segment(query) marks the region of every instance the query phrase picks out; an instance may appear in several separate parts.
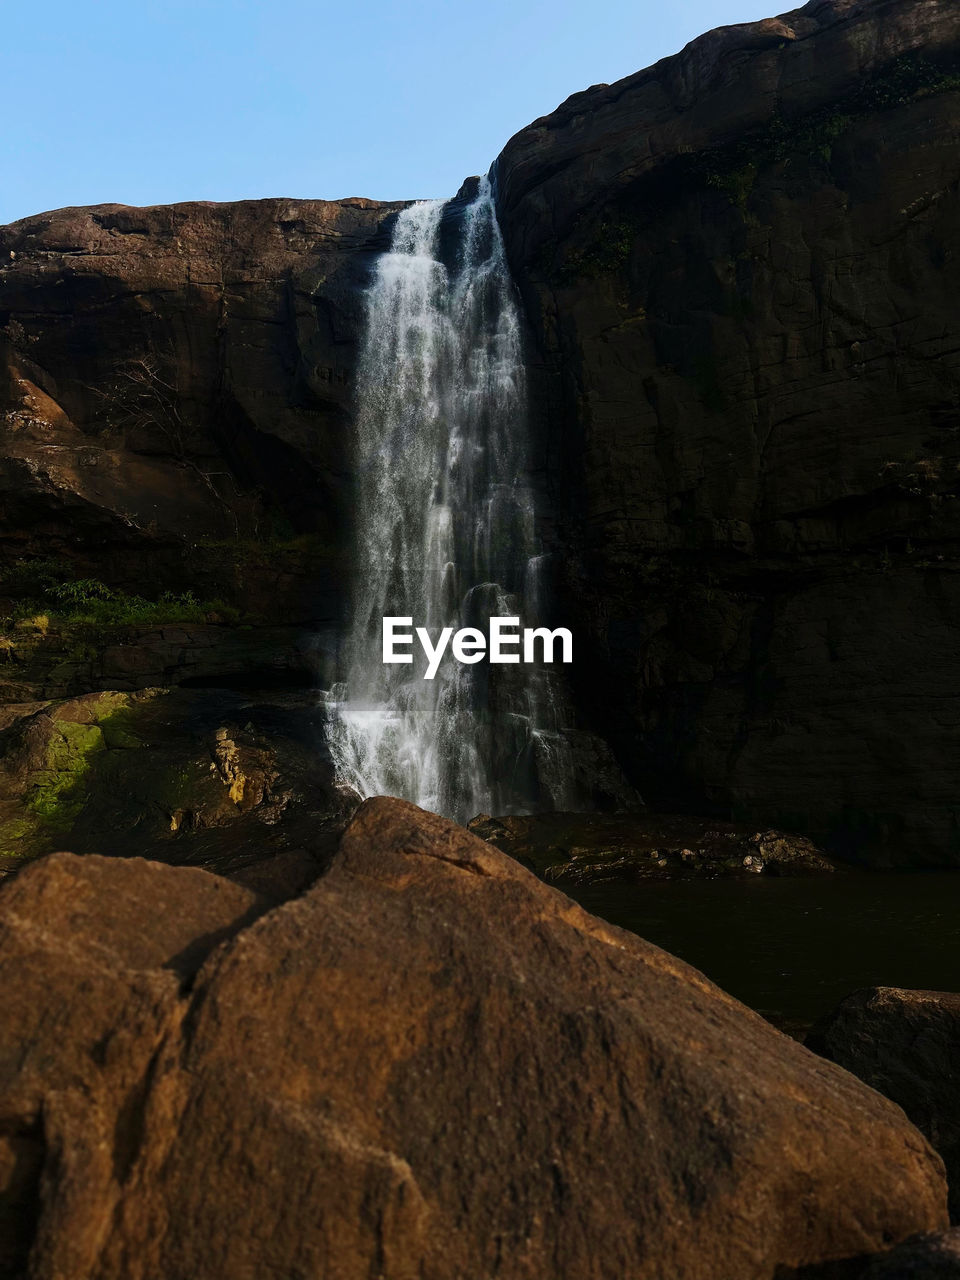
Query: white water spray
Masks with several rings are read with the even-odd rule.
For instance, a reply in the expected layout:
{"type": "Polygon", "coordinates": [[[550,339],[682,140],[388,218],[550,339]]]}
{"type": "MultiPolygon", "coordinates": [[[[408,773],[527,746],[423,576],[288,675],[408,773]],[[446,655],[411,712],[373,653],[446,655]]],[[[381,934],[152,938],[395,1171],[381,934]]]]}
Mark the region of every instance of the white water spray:
{"type": "Polygon", "coordinates": [[[496,667],[445,661],[433,681],[423,680],[423,661],[399,667],[381,663],[382,617],[410,616],[435,638],[444,626],[486,628],[491,615],[519,615],[526,626],[541,620],[545,558],[537,542],[535,498],[528,476],[529,444],[521,326],[489,181],[482,179],[475,197],[461,212],[455,257],[448,269],[441,257],[446,202],[418,202],[398,214],[390,250],[380,257],[367,299],[366,327],[357,378],[357,540],[352,621],[347,644],[345,678],[330,697],[330,742],[338,777],[363,795],[392,794],[463,821],[481,811],[500,813],[569,806],[571,768],[562,683],[543,665],[496,667]]]}

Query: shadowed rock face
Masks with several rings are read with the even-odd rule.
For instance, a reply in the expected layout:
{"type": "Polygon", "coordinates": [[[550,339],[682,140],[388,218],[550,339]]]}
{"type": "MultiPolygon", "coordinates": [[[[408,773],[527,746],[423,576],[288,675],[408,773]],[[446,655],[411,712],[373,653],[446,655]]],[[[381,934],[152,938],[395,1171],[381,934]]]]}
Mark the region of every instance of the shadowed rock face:
{"type": "Polygon", "coordinates": [[[287,874],[292,856],[314,877],[319,869],[306,850],[334,843],[360,798],[334,784],[332,765],[324,749],[324,720],[313,696],[245,696],[225,690],[151,689],[135,694],[99,693],[59,702],[31,703],[0,707],[0,875],[15,870],[20,859],[68,847],[73,853],[131,854],[238,875],[257,865],[257,875],[287,874]]]}
{"type": "Polygon", "coordinates": [[[873,1262],[857,1280],[955,1280],[960,1274],[960,1228],[945,1232],[921,1235],[912,1239],[873,1262]]]}
{"type": "Polygon", "coordinates": [[[497,163],[501,223],[535,334],[545,454],[571,533],[567,597],[583,670],[602,669],[585,690],[652,797],[711,805],[742,818],[799,829],[843,852],[872,859],[957,862],[955,762],[960,484],[960,257],[960,9],[945,0],[827,0],[769,21],[711,32],[677,55],[616,84],[582,92],[511,139],[497,163]]]}
{"type": "Polygon", "coordinates": [[[57,854],[32,864],[0,891],[0,1130],[7,1201],[18,1207],[1,1244],[8,1273],[89,1280],[282,1275],[446,1279],[464,1276],[774,1280],[807,1265],[855,1259],[946,1223],[941,1163],[895,1105],[779,1034],[682,962],[588,915],[469,832],[399,801],[376,800],[362,806],[328,871],[305,895],[265,913],[253,894],[196,870],[57,854]],[[147,907],[177,901],[177,920],[147,907]]]}
{"type": "Polygon", "coordinates": [[[880,987],[858,991],[847,998],[812,1030],[806,1041],[810,1047],[859,1077],[872,1087],[901,1106],[944,1159],[951,1185],[950,1211],[953,1222],[960,1222],[960,1101],[957,1072],[960,1061],[960,994],[880,987]]]}

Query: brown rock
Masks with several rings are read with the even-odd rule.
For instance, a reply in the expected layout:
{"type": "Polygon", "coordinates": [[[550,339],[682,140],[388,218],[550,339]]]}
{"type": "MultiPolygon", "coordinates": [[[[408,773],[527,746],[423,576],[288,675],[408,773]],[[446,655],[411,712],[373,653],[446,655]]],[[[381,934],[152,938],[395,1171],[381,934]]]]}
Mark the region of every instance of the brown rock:
{"type": "Polygon", "coordinates": [[[57,854],[32,865],[4,885],[0,913],[0,1027],[0,1274],[16,1278],[28,1273],[35,1278],[88,1277],[111,1231],[110,1218],[141,1142],[142,1106],[151,1089],[160,1087],[153,1074],[164,1043],[175,1042],[185,1008],[180,989],[218,942],[250,921],[259,908],[254,894],[206,873],[143,862],[57,854]]]}
{"type": "Polygon", "coordinates": [[[806,1041],[809,1047],[845,1068],[900,1106],[943,1157],[951,1187],[950,1206],[952,1220],[960,1222],[960,994],[878,987],[859,991],[847,998],[812,1030],[806,1041]]]}
{"type": "Polygon", "coordinates": [[[71,944],[112,964],[119,957],[127,968],[142,970],[168,968],[187,978],[195,973],[208,953],[223,939],[245,927],[262,909],[261,900],[250,890],[199,869],[170,867],[141,859],[108,858],[57,853],[28,865],[3,888],[3,921],[29,921],[51,937],[70,938],[71,944]]]}
{"type": "MultiPolygon", "coordinates": [[[[44,929],[17,883],[0,892],[0,1011],[4,1026],[0,1112],[18,1145],[6,1164],[23,1208],[17,1258],[30,1246],[30,1275],[65,1280],[216,1280],[267,1275],[446,1280],[458,1277],[715,1280],[785,1277],[801,1266],[868,1255],[913,1233],[943,1227],[945,1194],[939,1161],[897,1108],[839,1069],[790,1042],[678,960],[589,916],[469,832],[399,801],[373,800],[358,811],[330,872],[302,897],[268,913],[213,952],[187,993],[161,968],[137,969],[123,939],[112,960],[73,934],[66,909],[58,933],[44,929]]],[[[30,870],[35,886],[61,864],[49,858],[30,870]]],[[[155,920],[136,912],[148,935],[155,920]]]]}
{"type": "Polygon", "coordinates": [[[117,588],[155,598],[160,591],[193,589],[201,600],[224,597],[274,621],[335,620],[342,601],[338,570],[348,533],[348,396],[362,312],[362,291],[386,221],[403,203],[266,200],[218,204],[199,202],[147,208],[108,205],[51,211],[0,228],[0,548],[10,560],[23,555],[56,558],[117,588]]]}

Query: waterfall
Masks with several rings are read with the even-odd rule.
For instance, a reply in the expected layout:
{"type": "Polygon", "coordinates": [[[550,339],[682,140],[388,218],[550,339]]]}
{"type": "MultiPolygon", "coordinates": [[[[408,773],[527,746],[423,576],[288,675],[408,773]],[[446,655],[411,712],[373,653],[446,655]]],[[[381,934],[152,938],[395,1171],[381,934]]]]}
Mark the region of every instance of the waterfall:
{"type": "Polygon", "coordinates": [[[392,794],[463,821],[481,811],[500,813],[569,806],[570,770],[566,699],[554,671],[541,665],[463,665],[447,655],[434,680],[422,679],[425,663],[414,647],[414,666],[383,665],[380,657],[383,616],[410,616],[435,638],[443,626],[485,628],[490,615],[511,615],[534,627],[543,615],[548,558],[538,544],[535,494],[529,478],[529,437],[521,322],[488,178],[482,179],[472,202],[417,202],[398,214],[389,251],[380,256],[366,300],[366,323],[358,371],[356,444],[357,530],[352,617],[342,679],[328,697],[331,750],[340,780],[363,795],[392,794]]]}

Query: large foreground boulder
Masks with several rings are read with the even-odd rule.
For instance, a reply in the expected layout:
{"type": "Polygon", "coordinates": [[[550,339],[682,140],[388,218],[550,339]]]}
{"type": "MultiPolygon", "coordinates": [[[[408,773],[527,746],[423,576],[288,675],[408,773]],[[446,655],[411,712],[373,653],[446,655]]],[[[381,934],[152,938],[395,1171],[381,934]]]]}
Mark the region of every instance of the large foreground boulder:
{"type": "Polygon", "coordinates": [[[849,1263],[946,1223],[943,1165],[900,1110],[845,1072],[788,1040],[686,965],[640,939],[603,924],[467,831],[400,801],[374,800],[359,809],[329,870],[306,894],[264,913],[253,895],[197,870],[56,854],[30,866],[0,890],[0,1171],[9,1205],[2,1274],[44,1280],[315,1280],[487,1280],[781,1280],[803,1267],[849,1263]]]}
{"type": "Polygon", "coordinates": [[[854,992],[812,1030],[807,1039],[808,1046],[837,1063],[901,1106],[940,1154],[945,1163],[951,1187],[950,1209],[953,1222],[960,1221],[960,994],[879,987],[854,992]]]}

